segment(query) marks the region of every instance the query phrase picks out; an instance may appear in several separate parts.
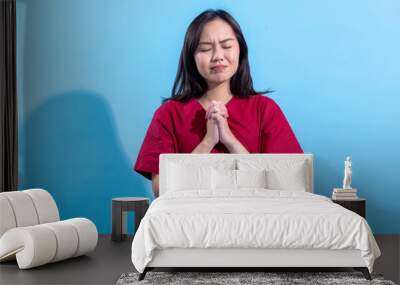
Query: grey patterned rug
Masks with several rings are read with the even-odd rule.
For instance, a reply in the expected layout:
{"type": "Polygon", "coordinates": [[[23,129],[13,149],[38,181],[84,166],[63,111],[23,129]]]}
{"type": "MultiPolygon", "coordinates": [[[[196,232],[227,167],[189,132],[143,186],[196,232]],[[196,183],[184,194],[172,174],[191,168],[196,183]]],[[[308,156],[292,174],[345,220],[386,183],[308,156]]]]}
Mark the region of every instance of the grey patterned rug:
{"type": "Polygon", "coordinates": [[[281,284],[285,285],[300,284],[325,284],[332,285],[363,284],[396,285],[392,281],[384,280],[382,275],[371,274],[373,280],[369,281],[365,279],[361,272],[163,272],[149,271],[142,281],[138,281],[138,273],[123,273],[116,284],[118,285],[153,284],[161,285],[166,284],[178,285],[195,284],[211,284],[215,285],[220,284],[226,285],[241,284],[261,284],[274,285],[281,284]]]}

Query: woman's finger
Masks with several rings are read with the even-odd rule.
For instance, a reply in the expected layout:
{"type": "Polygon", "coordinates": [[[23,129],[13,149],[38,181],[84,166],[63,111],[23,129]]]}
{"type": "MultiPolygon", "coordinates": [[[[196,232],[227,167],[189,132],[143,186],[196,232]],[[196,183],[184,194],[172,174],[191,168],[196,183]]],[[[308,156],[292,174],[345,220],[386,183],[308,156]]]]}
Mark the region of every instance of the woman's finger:
{"type": "Polygon", "coordinates": [[[226,108],[222,108],[219,113],[223,115],[225,118],[229,117],[228,112],[226,108]]]}
{"type": "Polygon", "coordinates": [[[226,106],[221,102],[213,100],[207,109],[206,112],[205,118],[208,119],[210,118],[212,113],[218,113],[225,118],[228,118],[229,116],[226,106]]]}
{"type": "Polygon", "coordinates": [[[211,105],[207,110],[206,114],[206,118],[209,118],[211,113],[215,113],[219,112],[219,111],[218,107],[211,105]]]}
{"type": "Polygon", "coordinates": [[[216,122],[220,122],[225,119],[220,113],[212,113],[210,117],[216,122]]]}
{"type": "Polygon", "coordinates": [[[212,106],[211,104],[209,107],[208,105],[208,109],[207,107],[205,118],[208,119],[210,118],[210,113],[212,106]]]}
{"type": "Polygon", "coordinates": [[[228,112],[226,107],[224,103],[220,102],[219,101],[218,108],[221,114],[224,114],[227,118],[228,116],[228,112]]]}

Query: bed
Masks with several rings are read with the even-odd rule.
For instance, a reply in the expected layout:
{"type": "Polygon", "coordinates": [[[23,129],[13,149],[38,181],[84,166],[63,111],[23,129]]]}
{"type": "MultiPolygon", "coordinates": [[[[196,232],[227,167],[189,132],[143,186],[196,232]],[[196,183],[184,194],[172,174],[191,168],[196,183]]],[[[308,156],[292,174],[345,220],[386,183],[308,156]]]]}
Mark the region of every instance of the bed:
{"type": "Polygon", "coordinates": [[[246,268],[263,267],[351,267],[363,272],[365,278],[370,280],[374,262],[381,254],[369,226],[364,218],[332,202],[329,198],[313,193],[313,155],[309,154],[161,154],[160,159],[160,196],[154,200],[141,222],[133,239],[131,256],[133,264],[140,274],[139,280],[143,279],[148,271],[155,268],[190,267],[225,267],[236,268],[242,271],[246,268]]]}

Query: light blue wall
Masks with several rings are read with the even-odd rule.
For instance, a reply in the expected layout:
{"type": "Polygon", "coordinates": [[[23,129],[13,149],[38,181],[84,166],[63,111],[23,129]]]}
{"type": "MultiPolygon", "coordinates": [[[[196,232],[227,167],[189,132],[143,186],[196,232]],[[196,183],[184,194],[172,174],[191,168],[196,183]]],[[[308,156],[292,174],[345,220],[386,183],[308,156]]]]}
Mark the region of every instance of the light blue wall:
{"type": "Polygon", "coordinates": [[[315,188],[317,193],[329,195],[332,188],[340,186],[343,176],[343,161],[348,154],[353,158],[353,186],[359,188],[359,195],[367,198],[368,221],[375,233],[400,233],[400,184],[399,180],[400,110],[400,1],[245,1],[174,1],[38,0],[17,0],[17,51],[20,127],[20,188],[41,187],[49,190],[58,202],[62,218],[84,216],[93,220],[102,234],[110,232],[110,202],[113,196],[151,196],[151,183],[131,170],[154,110],[159,106],[161,98],[169,96],[177,68],[178,58],[187,26],[194,17],[206,8],[223,8],[231,12],[241,25],[248,44],[252,73],[256,89],[270,88],[278,91],[270,95],[284,110],[305,152],[315,154],[315,188]]]}

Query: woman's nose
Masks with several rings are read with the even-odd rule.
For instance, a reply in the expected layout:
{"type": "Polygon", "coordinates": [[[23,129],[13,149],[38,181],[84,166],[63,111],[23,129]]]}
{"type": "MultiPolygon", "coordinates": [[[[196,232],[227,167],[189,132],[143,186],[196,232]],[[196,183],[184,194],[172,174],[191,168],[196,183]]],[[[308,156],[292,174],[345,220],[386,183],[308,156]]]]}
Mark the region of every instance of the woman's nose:
{"type": "Polygon", "coordinates": [[[216,47],[213,52],[212,57],[212,62],[219,62],[217,61],[223,60],[223,52],[221,48],[220,47],[216,47]]]}

